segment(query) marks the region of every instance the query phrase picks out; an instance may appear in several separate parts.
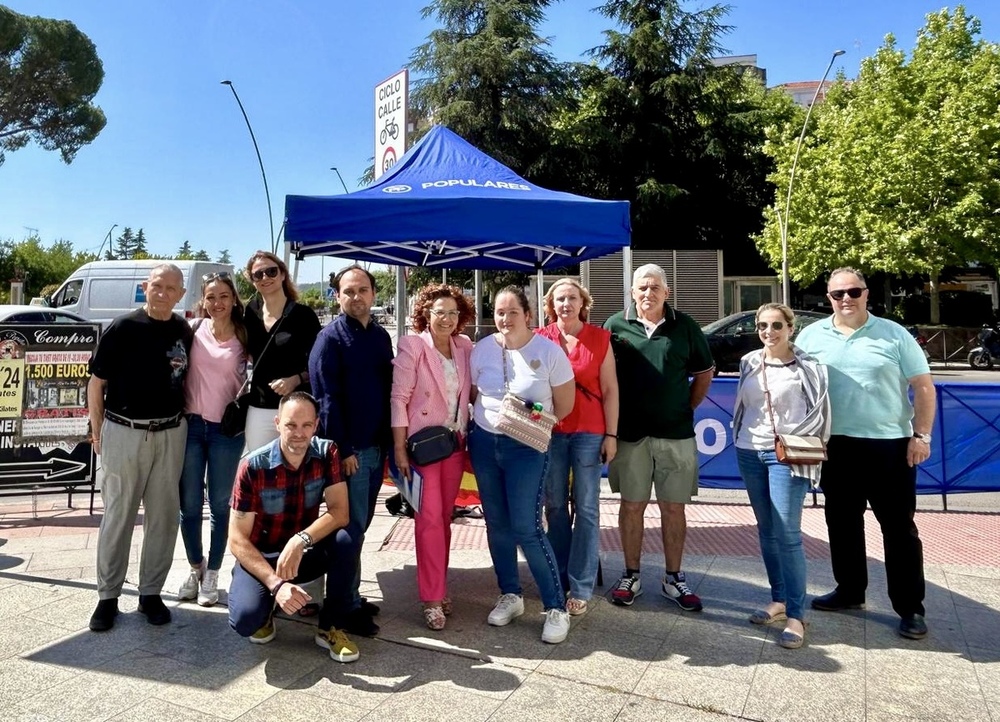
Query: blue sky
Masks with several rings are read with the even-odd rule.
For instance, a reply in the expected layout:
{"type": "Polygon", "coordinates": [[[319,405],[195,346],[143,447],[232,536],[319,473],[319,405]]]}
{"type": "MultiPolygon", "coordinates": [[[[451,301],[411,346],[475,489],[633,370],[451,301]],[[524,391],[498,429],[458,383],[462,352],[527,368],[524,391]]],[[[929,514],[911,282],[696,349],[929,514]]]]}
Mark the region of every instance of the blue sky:
{"type": "MultiPolygon", "coordinates": [[[[344,190],[330,166],[337,166],[351,191],[373,154],[373,85],[405,66],[413,48],[423,41],[434,24],[419,17],[428,0],[185,0],[146,3],[133,0],[0,0],[16,12],[71,20],[94,41],[105,68],[105,81],[96,100],[108,117],[106,129],[67,166],[57,154],[31,146],[9,154],[0,169],[0,239],[20,240],[37,230],[45,243],[64,238],[80,249],[97,250],[111,226],[144,228],[153,253],[172,254],[186,240],[215,256],[225,248],[239,264],[255,249],[270,246],[266,204],[256,156],[237,103],[220,80],[232,79],[254,127],[268,179],[277,234],[286,194],[339,194],[344,190]]],[[[853,78],[862,58],[874,53],[889,32],[908,50],[927,13],[945,6],[938,0],[736,0],[727,19],[733,30],[723,41],[732,54],[756,53],[770,84],[819,78],[834,49],[847,50],[835,67],[853,78]]],[[[608,21],[591,10],[600,0],[561,0],[550,9],[544,31],[557,58],[573,61],[600,42],[608,21]]],[[[981,19],[984,39],[1000,41],[1000,4],[995,0],[968,0],[966,10],[981,19]]],[[[300,283],[313,281],[346,261],[309,259],[300,267],[300,283]]]]}

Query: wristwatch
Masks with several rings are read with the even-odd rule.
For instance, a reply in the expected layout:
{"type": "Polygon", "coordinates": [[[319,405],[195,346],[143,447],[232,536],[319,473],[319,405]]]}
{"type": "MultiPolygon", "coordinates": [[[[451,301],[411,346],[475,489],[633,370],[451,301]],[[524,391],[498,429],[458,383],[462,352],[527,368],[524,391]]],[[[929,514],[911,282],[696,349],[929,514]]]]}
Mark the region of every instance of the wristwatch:
{"type": "Polygon", "coordinates": [[[918,440],[929,445],[930,445],[932,439],[931,434],[927,433],[921,433],[915,432],[912,437],[918,440]]]}
{"type": "Polygon", "coordinates": [[[307,531],[301,531],[296,534],[303,542],[305,551],[311,549],[313,545],[313,541],[311,536],[307,531]]]}

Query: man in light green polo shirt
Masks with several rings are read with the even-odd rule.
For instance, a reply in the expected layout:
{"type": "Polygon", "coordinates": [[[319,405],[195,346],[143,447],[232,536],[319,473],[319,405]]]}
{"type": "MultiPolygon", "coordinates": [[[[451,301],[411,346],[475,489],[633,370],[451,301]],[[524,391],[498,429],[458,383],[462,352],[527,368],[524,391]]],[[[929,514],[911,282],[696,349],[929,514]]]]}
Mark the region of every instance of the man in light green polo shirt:
{"type": "Polygon", "coordinates": [[[821,477],[830,542],[831,562],[837,589],[812,600],[812,608],[825,611],[862,608],[868,581],[864,521],[865,506],[869,503],[882,529],[888,592],[894,610],[900,615],[899,633],[906,638],[920,639],[927,635],[923,602],[925,591],[922,546],[914,520],[917,465],[928,459],[936,405],[936,394],[925,355],[907,330],[893,321],[873,316],[867,311],[868,292],[863,274],[848,267],[832,271],[827,288],[834,315],[805,328],[794,343],[828,367],[832,422],[832,433],[821,477]],[[915,397],[912,406],[907,391],[911,386],[915,397]]]}

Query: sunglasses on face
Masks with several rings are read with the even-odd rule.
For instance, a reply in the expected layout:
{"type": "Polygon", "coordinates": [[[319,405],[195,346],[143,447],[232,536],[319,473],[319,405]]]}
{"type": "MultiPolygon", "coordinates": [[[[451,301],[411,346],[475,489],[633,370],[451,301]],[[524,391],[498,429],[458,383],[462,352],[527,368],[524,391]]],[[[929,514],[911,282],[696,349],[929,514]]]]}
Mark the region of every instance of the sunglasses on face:
{"type": "Polygon", "coordinates": [[[270,267],[251,272],[251,277],[255,283],[261,281],[266,277],[271,278],[276,278],[280,271],[279,266],[272,266],[270,267]]]}
{"type": "Polygon", "coordinates": [[[220,279],[231,279],[231,274],[225,270],[220,272],[214,272],[202,275],[202,279],[204,283],[208,283],[215,280],[220,279]]]}
{"type": "Polygon", "coordinates": [[[866,289],[861,287],[854,287],[847,289],[841,289],[830,291],[829,294],[832,299],[839,301],[843,300],[846,295],[853,299],[858,299],[866,289]]]}
{"type": "Polygon", "coordinates": [[[775,331],[780,331],[784,328],[786,324],[781,321],[775,321],[770,323],[766,322],[756,322],[756,328],[759,332],[763,332],[770,328],[775,331]]]}

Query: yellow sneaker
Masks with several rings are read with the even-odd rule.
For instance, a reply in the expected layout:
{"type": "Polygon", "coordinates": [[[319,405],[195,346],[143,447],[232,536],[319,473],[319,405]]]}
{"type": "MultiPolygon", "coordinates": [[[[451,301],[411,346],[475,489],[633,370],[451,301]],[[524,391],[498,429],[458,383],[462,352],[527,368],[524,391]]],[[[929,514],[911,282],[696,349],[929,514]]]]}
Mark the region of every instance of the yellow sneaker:
{"type": "Polygon", "coordinates": [[[265,624],[249,637],[249,641],[254,644],[262,645],[270,642],[276,637],[276,632],[273,617],[270,617],[265,624]]]}
{"type": "Polygon", "coordinates": [[[314,639],[317,646],[328,649],[331,659],[343,663],[355,662],[359,657],[358,648],[344,632],[335,628],[327,630],[318,630],[314,639]]]}

